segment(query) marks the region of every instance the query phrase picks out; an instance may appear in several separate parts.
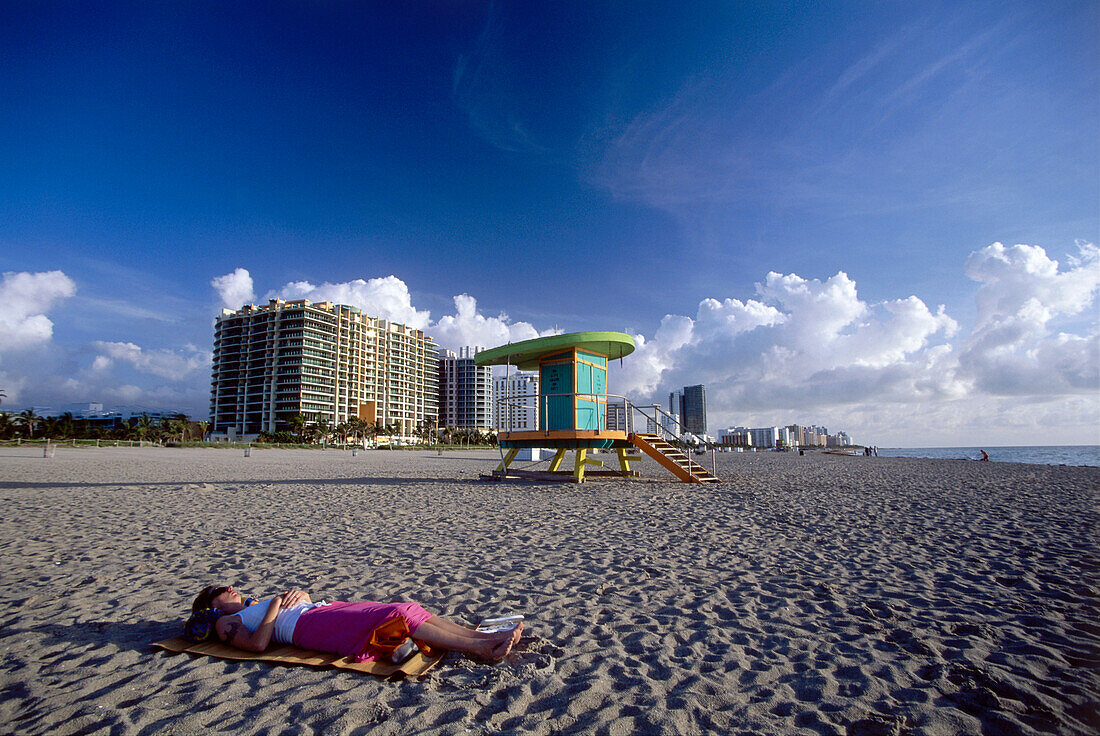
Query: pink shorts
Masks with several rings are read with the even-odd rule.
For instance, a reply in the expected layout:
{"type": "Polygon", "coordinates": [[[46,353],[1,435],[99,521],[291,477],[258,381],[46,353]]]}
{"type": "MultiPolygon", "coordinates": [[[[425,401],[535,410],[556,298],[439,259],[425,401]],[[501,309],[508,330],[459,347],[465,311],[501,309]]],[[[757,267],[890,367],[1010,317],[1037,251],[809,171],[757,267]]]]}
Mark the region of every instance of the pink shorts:
{"type": "Polygon", "coordinates": [[[296,624],[293,636],[294,645],[302,648],[338,654],[364,661],[371,661],[376,658],[366,650],[370,636],[376,627],[399,615],[405,618],[410,633],[415,633],[421,624],[433,616],[418,604],[413,602],[391,603],[367,602],[335,602],[328,605],[316,607],[302,614],[296,624]]]}

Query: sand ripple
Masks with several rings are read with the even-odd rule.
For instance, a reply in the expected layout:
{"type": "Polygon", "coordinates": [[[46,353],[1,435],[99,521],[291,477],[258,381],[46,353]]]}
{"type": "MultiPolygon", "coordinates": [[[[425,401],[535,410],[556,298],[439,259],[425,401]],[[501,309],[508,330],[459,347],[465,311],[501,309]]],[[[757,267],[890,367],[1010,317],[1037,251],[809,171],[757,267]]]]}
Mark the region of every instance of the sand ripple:
{"type": "Polygon", "coordinates": [[[717,488],[675,484],[646,460],[639,480],[546,485],[487,485],[472,480],[491,464],[492,453],[359,453],[264,450],[247,459],[230,450],[59,449],[54,458],[0,448],[0,600],[6,613],[0,632],[0,730],[20,733],[129,734],[236,732],[247,734],[693,733],[858,735],[1100,733],[1100,546],[1097,533],[1100,469],[907,459],[730,454],[719,459],[717,488]],[[508,663],[494,668],[451,653],[426,679],[388,682],[356,674],[168,655],[150,650],[147,643],[176,633],[190,599],[204,584],[226,580],[258,595],[298,586],[332,599],[415,599],[434,612],[471,622],[493,612],[524,611],[529,634],[508,663]]]}

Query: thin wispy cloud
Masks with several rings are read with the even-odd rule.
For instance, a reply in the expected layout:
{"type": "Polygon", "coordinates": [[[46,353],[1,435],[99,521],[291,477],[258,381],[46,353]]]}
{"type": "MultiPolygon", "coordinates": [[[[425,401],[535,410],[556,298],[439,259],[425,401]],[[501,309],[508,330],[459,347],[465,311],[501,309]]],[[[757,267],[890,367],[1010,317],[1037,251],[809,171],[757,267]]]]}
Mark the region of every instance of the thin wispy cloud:
{"type": "Polygon", "coordinates": [[[78,296],[72,301],[77,308],[103,316],[112,316],[166,323],[179,323],[182,318],[179,313],[157,310],[129,300],[115,299],[87,296],[78,296]]]}
{"type": "Polygon", "coordinates": [[[501,34],[506,32],[497,6],[491,4],[486,13],[485,25],[473,49],[457,59],[452,76],[452,100],[465,113],[471,127],[479,137],[495,147],[508,152],[538,153],[547,150],[533,139],[516,105],[515,82],[507,57],[500,52],[501,34]]]}
{"type": "Polygon", "coordinates": [[[663,103],[634,117],[595,154],[585,174],[589,182],[621,199],[641,202],[698,225],[716,206],[802,208],[849,217],[958,204],[973,196],[971,189],[988,187],[955,179],[948,190],[944,181],[927,181],[952,162],[929,157],[930,152],[966,147],[966,138],[944,142],[936,124],[942,106],[966,107],[954,93],[968,88],[984,73],[987,57],[1001,53],[1010,21],[1003,21],[958,43],[940,38],[952,21],[942,21],[939,28],[924,20],[892,33],[829,80],[827,69],[802,61],[748,96],[719,68],[701,70],[663,103]],[[785,124],[778,127],[770,123],[781,110],[785,124]]]}

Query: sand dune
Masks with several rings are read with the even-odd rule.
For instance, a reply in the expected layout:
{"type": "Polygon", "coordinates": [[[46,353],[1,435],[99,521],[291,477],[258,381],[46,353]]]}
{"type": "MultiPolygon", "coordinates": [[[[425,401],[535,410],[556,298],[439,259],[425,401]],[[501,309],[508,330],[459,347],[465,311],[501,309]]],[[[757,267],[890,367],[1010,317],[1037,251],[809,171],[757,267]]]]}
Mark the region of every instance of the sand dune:
{"type": "Polygon", "coordinates": [[[414,453],[256,450],[246,459],[239,450],[61,449],[47,460],[40,450],[0,448],[0,602],[5,610],[0,667],[0,731],[17,733],[128,734],[235,732],[248,734],[709,733],[762,734],[1094,734],[1100,731],[1100,469],[926,460],[761,454],[719,456],[719,486],[685,486],[646,460],[639,480],[537,485],[481,483],[473,479],[492,464],[493,452],[414,453]],[[469,622],[497,612],[526,612],[529,634],[508,663],[493,667],[451,654],[423,680],[387,681],[357,674],[168,655],[148,648],[148,642],[176,634],[193,594],[212,582],[231,582],[258,596],[297,586],[330,600],[413,599],[435,612],[469,622]]]}

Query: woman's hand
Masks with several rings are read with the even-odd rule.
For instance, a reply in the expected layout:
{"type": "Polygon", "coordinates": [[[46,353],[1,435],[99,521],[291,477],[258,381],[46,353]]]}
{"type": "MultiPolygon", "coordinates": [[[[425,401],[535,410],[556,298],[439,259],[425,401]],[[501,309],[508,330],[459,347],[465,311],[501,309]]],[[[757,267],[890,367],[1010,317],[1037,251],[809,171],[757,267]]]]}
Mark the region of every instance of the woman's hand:
{"type": "Polygon", "coordinates": [[[282,608],[288,608],[301,603],[312,603],[310,596],[304,590],[288,590],[279,596],[282,608]]]}

